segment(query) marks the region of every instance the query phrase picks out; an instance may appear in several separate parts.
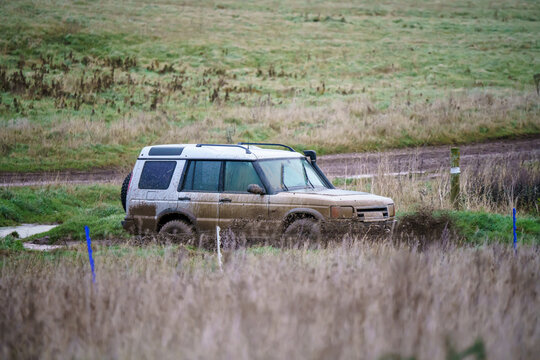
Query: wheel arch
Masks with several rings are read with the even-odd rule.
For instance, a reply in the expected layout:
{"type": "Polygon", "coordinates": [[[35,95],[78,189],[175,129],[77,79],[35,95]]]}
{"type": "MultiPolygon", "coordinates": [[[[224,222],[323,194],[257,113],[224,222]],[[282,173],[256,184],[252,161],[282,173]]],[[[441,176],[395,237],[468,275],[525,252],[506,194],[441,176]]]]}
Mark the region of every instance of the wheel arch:
{"type": "Polygon", "coordinates": [[[325,219],[323,215],[319,212],[313,209],[309,208],[296,208],[287,212],[282,220],[282,224],[281,228],[283,232],[291,223],[298,219],[307,218],[311,218],[315,220],[323,222],[325,219]]]}
{"type": "Polygon", "coordinates": [[[197,230],[197,226],[196,217],[190,212],[186,210],[182,210],[169,208],[164,210],[158,214],[157,219],[156,232],[160,231],[163,225],[170,221],[175,220],[180,220],[192,225],[195,230],[197,230]]]}

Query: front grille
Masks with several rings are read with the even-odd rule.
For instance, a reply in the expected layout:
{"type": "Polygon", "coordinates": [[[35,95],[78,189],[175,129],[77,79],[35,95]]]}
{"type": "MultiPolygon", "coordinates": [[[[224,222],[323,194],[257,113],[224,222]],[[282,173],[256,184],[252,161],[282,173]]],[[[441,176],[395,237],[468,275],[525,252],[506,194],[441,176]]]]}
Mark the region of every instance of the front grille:
{"type": "Polygon", "coordinates": [[[358,208],[356,209],[359,220],[364,221],[373,221],[387,219],[388,217],[388,208],[386,207],[372,207],[368,208],[358,208]]]}

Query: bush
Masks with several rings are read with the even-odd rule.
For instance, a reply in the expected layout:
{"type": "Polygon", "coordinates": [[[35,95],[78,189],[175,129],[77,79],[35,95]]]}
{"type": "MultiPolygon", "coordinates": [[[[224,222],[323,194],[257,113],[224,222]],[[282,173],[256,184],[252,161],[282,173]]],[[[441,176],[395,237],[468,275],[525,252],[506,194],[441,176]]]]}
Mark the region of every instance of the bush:
{"type": "Polygon", "coordinates": [[[11,234],[3,238],[0,238],[0,250],[18,251],[23,250],[23,245],[21,240],[11,234]]]}

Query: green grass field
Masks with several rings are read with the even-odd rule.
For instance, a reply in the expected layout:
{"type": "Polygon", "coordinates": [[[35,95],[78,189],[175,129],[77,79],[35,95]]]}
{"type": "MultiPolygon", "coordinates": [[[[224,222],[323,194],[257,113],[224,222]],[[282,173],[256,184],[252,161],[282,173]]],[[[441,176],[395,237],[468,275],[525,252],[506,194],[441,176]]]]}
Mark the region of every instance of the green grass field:
{"type": "Polygon", "coordinates": [[[383,2],[263,1],[246,3],[238,0],[173,2],[57,1],[36,2],[24,0],[0,2],[0,171],[34,171],[119,166],[131,166],[140,147],[155,143],[261,141],[281,141],[302,149],[308,147],[324,152],[358,151],[430,144],[462,143],[540,133],[539,103],[532,76],[540,71],[540,4],[536,1],[465,1],[441,2],[393,0],[383,2]]]}

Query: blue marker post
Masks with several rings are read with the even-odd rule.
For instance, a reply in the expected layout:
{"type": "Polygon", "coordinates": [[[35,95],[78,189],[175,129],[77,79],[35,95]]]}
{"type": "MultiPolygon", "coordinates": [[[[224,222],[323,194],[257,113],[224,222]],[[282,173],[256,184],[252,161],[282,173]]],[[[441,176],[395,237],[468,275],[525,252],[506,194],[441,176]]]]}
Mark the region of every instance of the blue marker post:
{"type": "Polygon", "coordinates": [[[89,229],[88,226],[85,226],[85,230],[86,236],[87,246],[90,264],[91,268],[92,276],[92,281],[95,285],[96,280],[95,273],[94,262],[92,254],[91,241],[89,233],[89,229]]]}
{"type": "Polygon", "coordinates": [[[516,224],[516,210],[517,209],[513,208],[513,247],[515,252],[517,249],[517,241],[516,224]]]}

